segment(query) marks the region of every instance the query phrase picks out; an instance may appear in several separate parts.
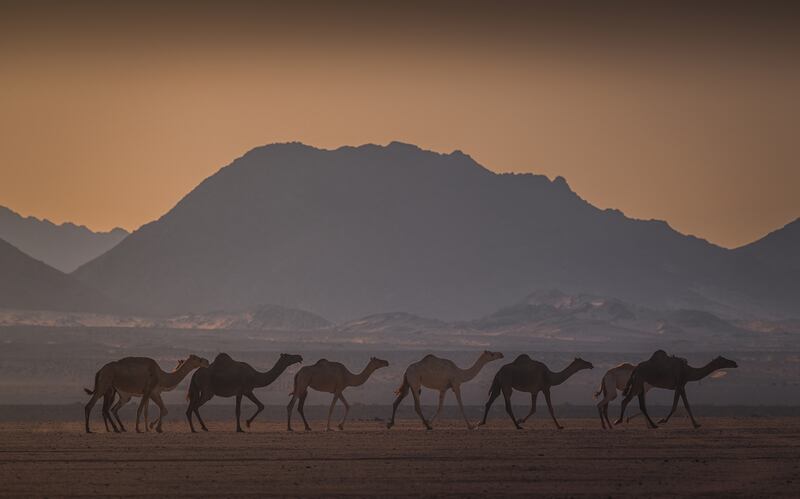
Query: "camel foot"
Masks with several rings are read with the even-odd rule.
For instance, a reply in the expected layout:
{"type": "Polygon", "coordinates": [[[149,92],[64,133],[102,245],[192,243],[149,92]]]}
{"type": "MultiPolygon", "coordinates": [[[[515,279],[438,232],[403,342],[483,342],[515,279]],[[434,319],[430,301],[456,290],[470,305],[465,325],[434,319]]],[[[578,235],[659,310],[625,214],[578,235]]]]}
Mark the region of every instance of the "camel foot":
{"type": "Polygon", "coordinates": [[[482,421],[478,423],[477,422],[476,428],[480,427],[486,424],[486,421],[482,421]]]}
{"type": "Polygon", "coordinates": [[[476,428],[476,427],[470,424],[468,424],[467,427],[468,430],[475,430],[476,428]]]}
{"type": "Polygon", "coordinates": [[[327,432],[331,432],[335,430],[331,429],[333,428],[327,427],[325,431],[327,432]]]}
{"type": "Polygon", "coordinates": [[[559,425],[557,427],[558,430],[563,430],[564,428],[563,426],[559,425]]]}
{"type": "Polygon", "coordinates": [[[206,432],[210,431],[206,428],[208,427],[202,426],[202,430],[205,432],[206,432]]]}
{"type": "Polygon", "coordinates": [[[306,426],[304,430],[304,431],[309,432],[313,431],[311,430],[313,429],[309,426],[306,426]]]}
{"type": "Polygon", "coordinates": [[[90,430],[88,428],[85,432],[87,433],[85,434],[90,434],[94,433],[90,430]]]}
{"type": "Polygon", "coordinates": [[[394,425],[394,422],[388,422],[386,425],[387,429],[391,429],[394,425]]]}
{"type": "Polygon", "coordinates": [[[693,425],[695,429],[697,429],[701,427],[702,426],[698,423],[694,423],[693,425]]]}
{"type": "Polygon", "coordinates": [[[139,428],[136,428],[136,433],[140,434],[143,433],[139,428]]]}
{"type": "Polygon", "coordinates": [[[294,432],[294,430],[290,427],[288,427],[287,430],[289,432],[294,432]]]}
{"type": "Polygon", "coordinates": [[[339,430],[342,431],[344,430],[344,428],[343,424],[339,424],[338,427],[339,430]]]}
{"type": "Polygon", "coordinates": [[[618,418],[620,419],[615,420],[613,424],[616,426],[617,425],[621,424],[623,420],[621,419],[623,418],[618,418]]]}
{"type": "Polygon", "coordinates": [[[251,420],[247,420],[246,423],[246,427],[248,428],[252,427],[251,426],[252,421],[251,420]]]}
{"type": "Polygon", "coordinates": [[[191,429],[191,433],[198,433],[195,429],[191,429]]]}
{"type": "Polygon", "coordinates": [[[665,424],[667,423],[667,419],[663,418],[658,421],[658,424],[665,424]]]}
{"type": "Polygon", "coordinates": [[[245,433],[244,430],[240,429],[242,428],[237,428],[236,431],[236,433],[245,433]]]}
{"type": "Polygon", "coordinates": [[[161,427],[157,427],[159,428],[156,428],[156,432],[160,434],[161,433],[163,433],[163,429],[161,427]]]}

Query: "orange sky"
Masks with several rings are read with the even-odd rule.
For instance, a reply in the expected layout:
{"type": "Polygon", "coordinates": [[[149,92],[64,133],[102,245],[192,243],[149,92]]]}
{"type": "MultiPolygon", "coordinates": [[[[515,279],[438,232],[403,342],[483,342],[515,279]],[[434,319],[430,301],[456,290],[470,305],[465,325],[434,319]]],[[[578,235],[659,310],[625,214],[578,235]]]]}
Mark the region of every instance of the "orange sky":
{"type": "Polygon", "coordinates": [[[597,206],[619,208],[632,217],[665,219],[677,229],[728,247],[746,243],[800,216],[800,168],[797,162],[800,70],[793,12],[731,11],[605,11],[566,12],[526,2],[507,2],[501,11],[486,3],[411,4],[399,11],[365,2],[341,4],[306,2],[292,7],[255,3],[173,3],[168,7],[108,6],[102,3],[5,2],[0,15],[0,203],[26,215],[85,224],[94,229],[135,228],[163,214],[200,181],[251,148],[266,143],[297,140],[325,148],[400,140],[443,152],[461,149],[494,171],[525,171],[565,177],[576,192],[597,206]]]}

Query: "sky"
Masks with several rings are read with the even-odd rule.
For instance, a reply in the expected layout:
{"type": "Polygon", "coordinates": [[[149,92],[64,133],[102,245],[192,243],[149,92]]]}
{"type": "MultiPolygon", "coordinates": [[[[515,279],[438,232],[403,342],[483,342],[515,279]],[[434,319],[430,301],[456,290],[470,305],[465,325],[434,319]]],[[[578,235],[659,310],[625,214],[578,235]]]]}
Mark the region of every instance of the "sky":
{"type": "Polygon", "coordinates": [[[293,140],[324,148],[399,140],[441,152],[464,151],[491,170],[563,176],[580,196],[600,208],[616,208],[635,218],[666,220],[675,229],[730,248],[752,241],[800,216],[799,118],[800,48],[797,10],[788,2],[413,2],[94,2],[0,1],[0,204],[25,215],[84,224],[95,230],[134,229],[164,214],[199,182],[255,146],[293,140]]]}

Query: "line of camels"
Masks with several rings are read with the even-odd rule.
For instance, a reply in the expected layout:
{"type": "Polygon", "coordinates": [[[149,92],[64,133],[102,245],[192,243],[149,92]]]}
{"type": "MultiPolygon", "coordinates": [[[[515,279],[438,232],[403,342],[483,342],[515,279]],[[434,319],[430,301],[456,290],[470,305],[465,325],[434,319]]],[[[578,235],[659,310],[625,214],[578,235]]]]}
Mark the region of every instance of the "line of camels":
{"type": "MultiPolygon", "coordinates": [[[[155,360],[144,357],[127,357],[104,365],[96,374],[93,390],[84,389],[91,397],[85,407],[85,432],[91,433],[89,421],[94,404],[103,397],[102,414],[107,432],[127,431],[117,412],[134,397],[139,397],[135,430],[141,433],[140,422],[143,415],[145,432],[154,429],[162,433],[162,423],[168,412],[160,393],[172,390],[193,371],[187,395],[188,404],[186,415],[191,432],[196,432],[193,419],[197,419],[202,430],[208,431],[198,409],[214,397],[235,397],[236,431],[241,433],[241,403],[243,396],[256,405],[256,412],[244,422],[248,428],[264,407],[253,390],[271,385],[289,366],[303,362],[300,355],[282,354],[270,371],[260,372],[244,362],[236,361],[223,352],[211,362],[194,354],[180,361],[172,372],[163,371],[155,360]],[[148,408],[150,399],[160,408],[158,418],[148,424],[148,408]]],[[[639,407],[650,428],[658,428],[647,412],[645,394],[653,387],[674,390],[673,405],[668,415],[658,423],[665,424],[675,412],[680,397],[695,429],[700,426],[694,418],[685,391],[686,383],[700,380],[718,370],[738,367],[736,362],[719,356],[702,367],[691,367],[685,359],[658,350],[647,360],[636,365],[622,363],[605,373],[594,398],[602,397],[597,406],[603,430],[622,422],[626,407],[634,397],[638,397],[639,407]],[[623,394],[620,417],[612,424],[608,416],[608,404],[617,397],[618,390],[623,394]]],[[[412,394],[415,411],[428,431],[441,412],[447,391],[453,391],[467,428],[475,428],[464,412],[461,395],[461,385],[475,378],[486,364],[503,358],[503,353],[483,351],[471,367],[462,370],[454,362],[430,354],[408,366],[396,394],[387,428],[394,427],[397,408],[408,394],[412,394]],[[430,419],[425,418],[419,401],[422,387],[439,391],[438,409],[430,419]]],[[[484,425],[491,406],[502,393],[506,411],[517,430],[535,413],[538,393],[543,393],[550,414],[557,429],[563,429],[555,415],[551,401],[551,388],[559,385],[581,370],[594,368],[590,362],[576,357],[563,371],[553,372],[545,365],[524,354],[499,369],[493,379],[482,420],[476,426],[484,425]],[[510,402],[513,390],[531,393],[531,409],[524,418],[516,419],[510,402]]],[[[352,373],[343,364],[322,359],[311,365],[303,367],[296,373],[287,412],[287,430],[292,431],[292,411],[296,403],[306,431],[311,430],[304,413],[304,405],[309,389],[333,394],[328,414],[326,430],[331,431],[331,417],[337,401],[341,401],[346,411],[337,426],[343,431],[350,406],[343,394],[346,387],[363,385],[375,371],[389,365],[387,361],[373,357],[360,373],[352,373]]]]}

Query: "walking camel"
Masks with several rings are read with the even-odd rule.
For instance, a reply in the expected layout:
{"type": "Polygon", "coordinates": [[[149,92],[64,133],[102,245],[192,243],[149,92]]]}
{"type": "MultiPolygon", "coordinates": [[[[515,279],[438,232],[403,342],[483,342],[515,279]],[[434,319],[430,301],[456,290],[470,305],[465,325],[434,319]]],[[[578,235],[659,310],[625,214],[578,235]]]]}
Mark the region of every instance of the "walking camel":
{"type": "MultiPolygon", "coordinates": [[[[593,396],[596,400],[602,393],[603,397],[597,405],[603,429],[613,429],[613,426],[608,416],[608,405],[617,398],[617,391],[623,391],[635,367],[635,366],[629,363],[624,363],[608,370],[602,379],[599,389],[593,396]]],[[[645,393],[653,387],[645,382],[644,389],[645,393]]]]}
{"type": "Polygon", "coordinates": [[[522,354],[511,363],[504,365],[495,376],[490,391],[483,418],[479,425],[485,425],[490,407],[502,391],[504,397],[506,411],[517,429],[523,429],[520,425],[535,413],[538,392],[543,392],[551,416],[558,430],[563,428],[556,419],[551,402],[550,391],[551,387],[561,384],[578,371],[593,368],[593,364],[576,357],[571,364],[561,372],[551,372],[544,363],[532,360],[527,354],[522,354]],[[514,416],[510,399],[513,389],[525,392],[531,393],[531,409],[526,417],[518,421],[514,416]]]}
{"type": "Polygon", "coordinates": [[[242,396],[246,397],[257,406],[256,412],[245,422],[248,428],[259,413],[264,409],[264,405],[256,398],[253,389],[267,386],[273,382],[291,365],[302,362],[301,355],[281,354],[273,368],[265,372],[259,372],[245,362],[234,361],[227,353],[220,353],[207,368],[199,369],[192,377],[187,397],[189,402],[186,414],[191,431],[196,433],[193,423],[192,414],[196,415],[203,431],[208,431],[199,413],[199,408],[215,396],[226,397],[236,397],[236,432],[243,432],[240,421],[242,396]]]}
{"type": "MultiPolygon", "coordinates": [[[[142,398],[138,408],[135,429],[140,434],[139,424],[143,409],[146,413],[148,404],[151,399],[158,405],[160,412],[155,431],[162,432],[162,422],[168,411],[159,394],[166,389],[172,389],[184,379],[193,369],[210,365],[207,360],[192,354],[172,372],[164,372],[153,359],[144,357],[127,357],[104,365],[95,375],[94,390],[84,389],[91,397],[85,408],[85,432],[91,433],[89,422],[91,411],[100,396],[104,398],[102,412],[107,431],[109,422],[115,433],[120,431],[115,424],[109,410],[115,392],[141,396],[142,398]]],[[[117,417],[120,427],[124,430],[121,422],[117,417]]]]}
{"type": "Polygon", "coordinates": [[[667,356],[664,351],[660,350],[653,354],[650,359],[639,364],[634,370],[627,384],[623,393],[625,397],[622,402],[620,416],[613,424],[618,424],[622,421],[626,407],[634,396],[638,396],[640,410],[644,415],[650,428],[658,428],[648,415],[645,400],[645,384],[660,388],[674,390],[673,404],[670,413],[658,423],[666,424],[677,408],[678,398],[681,398],[695,429],[700,427],[693,415],[685,391],[685,387],[688,382],[697,381],[704,378],[713,372],[722,369],[738,367],[737,363],[721,356],[717,357],[701,368],[691,367],[685,359],[673,356],[667,356]]]}
{"type": "Polygon", "coordinates": [[[443,359],[429,354],[419,361],[410,365],[405,371],[402,384],[396,391],[397,397],[393,404],[391,420],[387,424],[387,428],[392,428],[395,422],[395,415],[397,408],[410,391],[414,399],[415,410],[428,431],[432,429],[431,425],[441,412],[448,388],[454,392],[463,417],[469,429],[474,429],[464,413],[460,389],[461,385],[475,378],[482,368],[489,362],[503,358],[503,353],[484,351],[469,369],[461,369],[448,359],[443,359]],[[434,415],[429,421],[425,419],[421,409],[419,396],[423,386],[427,388],[439,391],[439,405],[434,415]]]}
{"type": "Polygon", "coordinates": [[[350,386],[359,386],[365,383],[374,371],[389,365],[387,361],[373,357],[359,375],[351,373],[343,364],[322,359],[312,366],[303,367],[295,374],[293,391],[289,393],[292,397],[287,407],[287,431],[293,431],[291,424],[291,415],[295,402],[299,398],[298,411],[302,418],[306,431],[312,431],[304,415],[304,404],[309,388],[323,392],[333,393],[333,397],[328,414],[326,431],[330,431],[330,421],[336,401],[341,400],[345,408],[345,413],[338,427],[342,431],[350,407],[343,395],[343,390],[350,386]]]}

